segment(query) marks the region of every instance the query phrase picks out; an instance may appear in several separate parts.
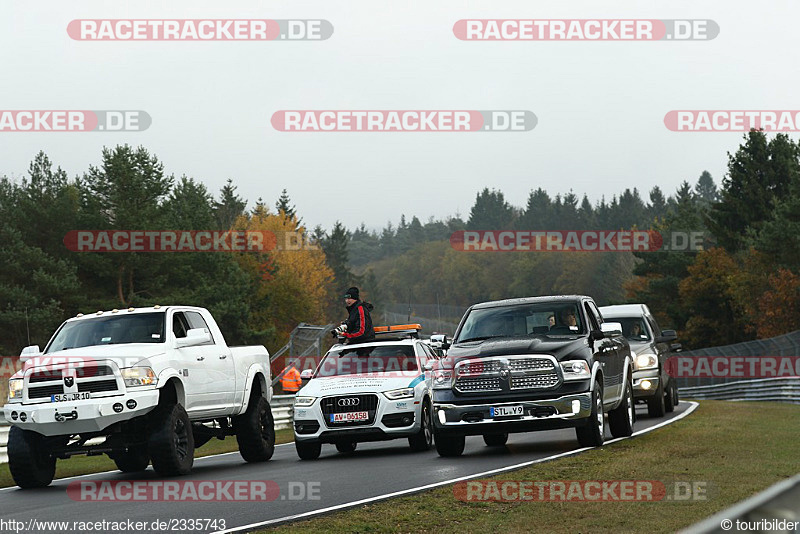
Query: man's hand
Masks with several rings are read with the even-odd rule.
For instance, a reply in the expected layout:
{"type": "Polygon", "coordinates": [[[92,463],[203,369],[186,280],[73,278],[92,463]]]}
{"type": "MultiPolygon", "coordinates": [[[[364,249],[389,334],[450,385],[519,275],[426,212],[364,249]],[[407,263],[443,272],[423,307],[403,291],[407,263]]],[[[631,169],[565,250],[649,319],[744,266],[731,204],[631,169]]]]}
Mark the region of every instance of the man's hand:
{"type": "Polygon", "coordinates": [[[333,331],[336,336],[340,336],[341,335],[347,331],[347,326],[346,324],[342,324],[333,331]]]}

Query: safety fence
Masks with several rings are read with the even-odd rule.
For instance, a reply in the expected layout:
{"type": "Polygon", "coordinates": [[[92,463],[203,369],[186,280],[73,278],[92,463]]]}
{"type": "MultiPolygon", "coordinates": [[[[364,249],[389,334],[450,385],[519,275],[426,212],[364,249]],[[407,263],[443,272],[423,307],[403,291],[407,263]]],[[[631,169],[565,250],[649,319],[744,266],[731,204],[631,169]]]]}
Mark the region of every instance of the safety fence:
{"type": "Polygon", "coordinates": [[[767,401],[800,404],[800,377],[787,377],[785,378],[776,378],[744,380],[713,385],[688,387],[679,388],[680,396],[684,398],[742,401],[767,401]]]}

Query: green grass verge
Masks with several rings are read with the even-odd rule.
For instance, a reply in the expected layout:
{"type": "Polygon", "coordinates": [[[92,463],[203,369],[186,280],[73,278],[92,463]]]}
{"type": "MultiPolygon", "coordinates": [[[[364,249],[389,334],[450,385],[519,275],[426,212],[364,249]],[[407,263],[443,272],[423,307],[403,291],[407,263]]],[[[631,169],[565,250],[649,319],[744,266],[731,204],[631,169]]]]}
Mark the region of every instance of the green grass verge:
{"type": "MultiPolygon", "coordinates": [[[[58,460],[56,471],[56,479],[86,474],[108,471],[112,471],[117,469],[113,461],[106,455],[99,456],[78,456],[65,460],[58,460]]],[[[228,437],[224,440],[213,439],[195,451],[195,458],[224,453],[238,451],[238,447],[235,437],[228,437]]],[[[7,464],[0,464],[0,487],[15,486],[7,464]]],[[[276,431],[276,444],[292,442],[294,438],[294,431],[290,428],[276,431]]]]}
{"type": "MultiPolygon", "coordinates": [[[[530,532],[566,533],[591,532],[672,532],[684,528],[797,473],[797,429],[800,425],[800,406],[774,403],[703,401],[695,412],[682,420],[644,435],[570,457],[543,463],[497,476],[492,480],[656,480],[664,482],[685,481],[706,482],[709,496],[706,501],[606,502],[496,502],[470,503],[456,500],[451,485],[411,496],[389,500],[305,521],[288,524],[260,532],[299,533],[319,532],[334,533],[401,533],[530,532]]],[[[402,466],[386,466],[389,471],[402,466]]]]}

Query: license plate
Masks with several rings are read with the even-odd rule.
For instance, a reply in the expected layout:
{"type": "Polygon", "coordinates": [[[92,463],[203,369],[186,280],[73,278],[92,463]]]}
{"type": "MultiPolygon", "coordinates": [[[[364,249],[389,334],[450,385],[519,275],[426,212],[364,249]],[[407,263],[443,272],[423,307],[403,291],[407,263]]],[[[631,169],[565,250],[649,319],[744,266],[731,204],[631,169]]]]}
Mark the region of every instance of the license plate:
{"type": "Polygon", "coordinates": [[[51,402],[64,402],[91,399],[91,392],[81,392],[79,393],[75,393],[59,394],[51,395],[51,402]]]}
{"type": "Polygon", "coordinates": [[[330,414],[330,421],[333,423],[345,422],[364,421],[368,420],[368,412],[364,411],[354,412],[340,413],[330,414]]]}
{"type": "Polygon", "coordinates": [[[491,417],[514,416],[522,416],[524,413],[523,406],[519,405],[513,406],[490,407],[490,413],[491,417]]]}

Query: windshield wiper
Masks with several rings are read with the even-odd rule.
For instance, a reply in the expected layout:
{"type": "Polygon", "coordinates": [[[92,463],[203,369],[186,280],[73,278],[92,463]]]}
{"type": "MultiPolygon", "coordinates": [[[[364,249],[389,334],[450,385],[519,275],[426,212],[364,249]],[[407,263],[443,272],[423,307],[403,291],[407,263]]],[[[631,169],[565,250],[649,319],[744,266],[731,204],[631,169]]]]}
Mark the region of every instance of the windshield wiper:
{"type": "Polygon", "coordinates": [[[469,338],[461,340],[458,340],[457,343],[467,342],[474,341],[480,341],[493,338],[506,337],[504,336],[491,335],[489,336],[481,336],[469,338]]]}

